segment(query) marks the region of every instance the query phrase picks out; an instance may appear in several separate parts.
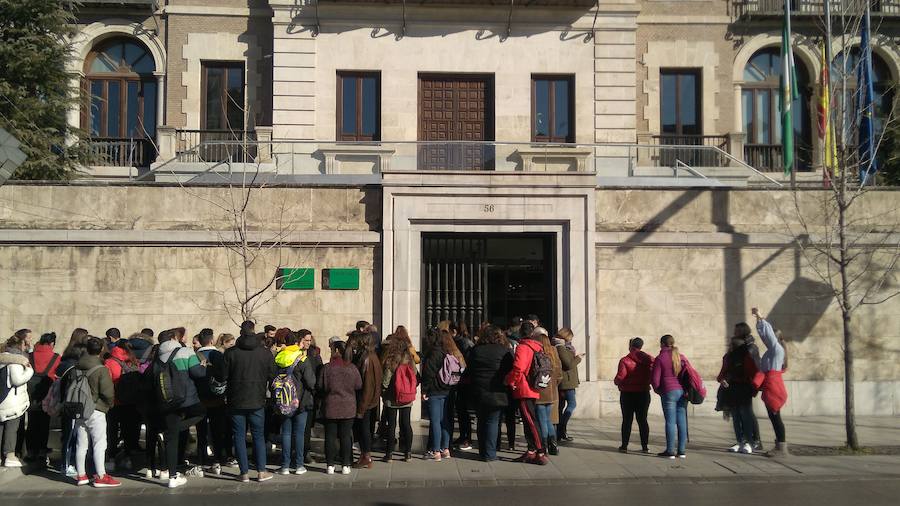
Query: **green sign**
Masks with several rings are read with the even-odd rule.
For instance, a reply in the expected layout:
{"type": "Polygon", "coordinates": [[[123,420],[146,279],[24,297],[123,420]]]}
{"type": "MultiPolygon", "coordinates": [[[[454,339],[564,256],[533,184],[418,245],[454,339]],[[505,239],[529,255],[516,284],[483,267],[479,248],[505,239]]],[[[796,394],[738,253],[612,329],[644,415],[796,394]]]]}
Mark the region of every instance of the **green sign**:
{"type": "Polygon", "coordinates": [[[310,290],[314,289],[315,268],[280,268],[276,282],[276,288],[282,290],[310,290]]]}
{"type": "Polygon", "coordinates": [[[333,268],[331,269],[323,269],[322,274],[322,288],[326,290],[359,290],[359,269],[353,268],[333,268]]]}

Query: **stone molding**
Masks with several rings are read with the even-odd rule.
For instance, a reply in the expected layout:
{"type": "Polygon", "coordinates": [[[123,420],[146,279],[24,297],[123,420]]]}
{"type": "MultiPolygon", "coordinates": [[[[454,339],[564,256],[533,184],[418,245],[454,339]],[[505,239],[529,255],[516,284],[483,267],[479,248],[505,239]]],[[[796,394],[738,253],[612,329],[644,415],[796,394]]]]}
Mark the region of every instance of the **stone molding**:
{"type": "Polygon", "coordinates": [[[647,52],[643,56],[642,63],[647,69],[648,75],[643,84],[643,91],[647,98],[647,104],[644,108],[644,117],[648,122],[649,132],[655,135],[660,133],[660,109],[661,105],[660,68],[700,68],[702,73],[701,78],[702,134],[710,135],[719,133],[719,106],[716,96],[718,92],[716,70],[721,63],[713,41],[692,41],[678,40],[673,42],[669,41],[649,41],[647,52]]]}
{"type": "MultiPolygon", "coordinates": [[[[596,247],[703,247],[720,248],[732,246],[743,248],[764,248],[783,247],[796,243],[796,238],[787,234],[759,232],[749,232],[739,234],[741,238],[739,242],[735,242],[736,233],[713,232],[595,232],[594,237],[596,247]]],[[[884,234],[872,233],[869,240],[860,240],[857,244],[881,247],[887,249],[900,242],[900,234],[889,234],[887,241],[884,234]]],[[[816,237],[812,235],[811,240],[815,241],[816,237]]]]}
{"type": "MultiPolygon", "coordinates": [[[[219,246],[230,231],[148,230],[36,230],[32,229],[12,230],[0,230],[0,244],[20,244],[24,245],[47,244],[78,244],[101,245],[105,244],[142,246],[153,245],[184,245],[219,246]]],[[[381,236],[379,232],[369,231],[304,231],[289,233],[279,242],[287,246],[306,245],[348,245],[375,246],[379,244],[381,236]]],[[[272,237],[273,233],[263,232],[251,235],[251,240],[267,242],[266,239],[272,237]]]]}
{"type": "Polygon", "coordinates": [[[147,48],[153,57],[157,72],[164,72],[166,68],[166,53],[163,42],[152,32],[139,23],[123,19],[109,18],[82,27],[71,41],[74,56],[67,62],[67,71],[72,72],[83,72],[84,62],[88,54],[97,43],[107,38],[118,36],[125,36],[134,38],[141,41],[147,48]]]}

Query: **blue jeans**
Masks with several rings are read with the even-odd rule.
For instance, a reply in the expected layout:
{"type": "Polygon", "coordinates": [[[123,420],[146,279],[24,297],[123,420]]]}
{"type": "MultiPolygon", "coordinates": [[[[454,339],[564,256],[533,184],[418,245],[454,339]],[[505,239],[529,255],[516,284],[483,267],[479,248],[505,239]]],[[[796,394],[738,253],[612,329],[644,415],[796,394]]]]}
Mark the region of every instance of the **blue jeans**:
{"type": "Polygon", "coordinates": [[[266,471],[266,443],[264,429],[264,408],[257,409],[236,409],[230,411],[236,456],[239,466],[240,474],[247,474],[249,469],[246,440],[246,433],[249,425],[253,443],[257,471],[262,472],[266,471]]]}
{"type": "Polygon", "coordinates": [[[567,435],[567,425],[576,407],[576,389],[559,390],[559,416],[558,433],[565,438],[567,435]]]}
{"type": "Polygon", "coordinates": [[[429,450],[437,452],[449,448],[450,440],[450,429],[452,422],[452,414],[449,408],[449,398],[446,394],[445,395],[429,396],[427,402],[430,422],[429,425],[429,450]]]}
{"type": "Polygon", "coordinates": [[[679,389],[667,392],[661,395],[662,407],[665,420],[666,442],[666,451],[671,454],[676,454],[675,450],[676,430],[677,432],[677,453],[681,454],[685,452],[685,448],[687,436],[687,417],[686,412],[687,400],[684,396],[683,390],[679,389]]]}
{"type": "Polygon", "coordinates": [[[479,449],[479,454],[482,459],[486,461],[492,461],[497,459],[497,449],[499,434],[501,416],[504,411],[501,407],[496,409],[483,409],[478,411],[477,426],[477,434],[479,449]]]}
{"type": "Polygon", "coordinates": [[[554,407],[553,404],[536,404],[536,415],[542,439],[546,441],[549,437],[556,438],[556,429],[551,420],[551,411],[554,407]]]}
{"type": "Polygon", "coordinates": [[[281,428],[282,458],[282,468],[285,469],[303,467],[304,453],[304,441],[306,422],[307,424],[308,411],[304,410],[298,410],[293,416],[284,418],[281,428]],[[291,467],[291,460],[292,446],[296,455],[294,459],[295,465],[291,467]]]}

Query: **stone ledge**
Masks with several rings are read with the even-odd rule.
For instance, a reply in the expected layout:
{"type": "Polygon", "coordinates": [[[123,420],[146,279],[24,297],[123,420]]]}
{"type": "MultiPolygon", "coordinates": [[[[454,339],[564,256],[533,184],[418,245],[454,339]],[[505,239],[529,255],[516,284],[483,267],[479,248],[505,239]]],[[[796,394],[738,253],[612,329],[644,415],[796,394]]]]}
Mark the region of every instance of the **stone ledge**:
{"type": "MultiPolygon", "coordinates": [[[[72,243],[105,244],[126,244],[145,245],[182,244],[219,245],[222,241],[222,236],[230,231],[141,230],[140,230],[0,230],[0,243],[11,244],[72,243]]],[[[367,231],[309,231],[289,233],[279,242],[288,245],[313,245],[317,244],[334,245],[378,245],[381,239],[379,232],[367,231]]],[[[265,238],[275,236],[273,232],[260,234],[251,240],[267,242],[265,238]]]]}

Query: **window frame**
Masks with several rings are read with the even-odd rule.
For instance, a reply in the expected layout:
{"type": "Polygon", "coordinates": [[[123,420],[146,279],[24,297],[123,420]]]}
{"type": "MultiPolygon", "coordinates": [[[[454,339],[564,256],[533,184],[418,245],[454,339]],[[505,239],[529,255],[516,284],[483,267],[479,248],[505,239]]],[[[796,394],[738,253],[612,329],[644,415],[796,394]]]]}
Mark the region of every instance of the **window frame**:
{"type": "Polygon", "coordinates": [[[574,143],[576,138],[575,103],[575,74],[531,74],[531,110],[530,133],[531,142],[564,143],[574,143]],[[556,112],[555,93],[556,81],[567,81],[569,103],[567,108],[569,116],[569,133],[565,136],[555,136],[556,112]],[[536,135],[535,127],[537,101],[536,92],[536,85],[537,81],[548,81],[549,105],[548,123],[549,129],[549,135],[545,136],[536,135]]]}
{"type": "Polygon", "coordinates": [[[664,67],[659,70],[660,76],[659,83],[660,81],[659,97],[660,114],[659,135],[664,136],[682,137],[693,136],[702,137],[704,134],[702,92],[702,85],[703,69],[696,67],[664,67]],[[680,76],[690,75],[694,76],[696,82],[694,98],[696,105],[696,122],[699,133],[693,134],[684,134],[681,112],[682,105],[680,89],[681,91],[681,80],[680,76]],[[675,82],[675,106],[676,132],[672,133],[668,132],[664,132],[663,103],[663,75],[672,75],[676,77],[675,82]]]}
{"type": "Polygon", "coordinates": [[[247,130],[247,87],[246,62],[239,60],[201,60],[201,91],[200,114],[200,129],[210,131],[226,131],[243,132],[247,130]],[[207,93],[208,89],[208,73],[211,68],[221,68],[225,72],[221,98],[222,109],[221,113],[227,124],[228,112],[228,73],[233,70],[238,69],[241,77],[242,100],[241,111],[242,124],[239,129],[231,128],[209,128],[207,115],[208,99],[207,93]]]}
{"type": "Polygon", "coordinates": [[[335,139],[339,142],[381,142],[381,91],[381,71],[339,70],[336,73],[336,100],[335,139]],[[375,95],[375,132],[371,135],[365,135],[361,133],[363,120],[363,88],[361,84],[363,78],[374,78],[376,90],[375,95]],[[352,134],[344,133],[343,114],[343,101],[345,80],[354,80],[357,107],[356,120],[352,134]]]}

